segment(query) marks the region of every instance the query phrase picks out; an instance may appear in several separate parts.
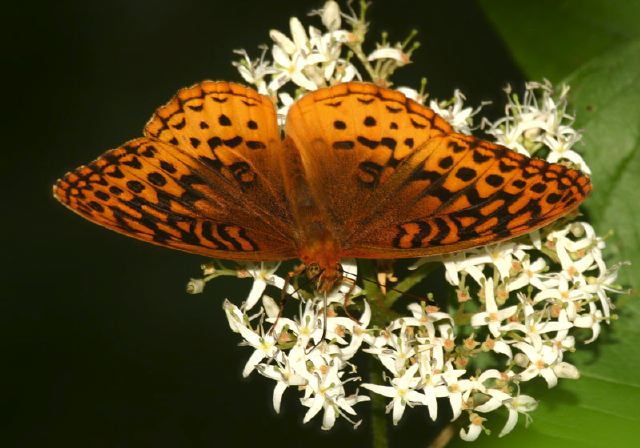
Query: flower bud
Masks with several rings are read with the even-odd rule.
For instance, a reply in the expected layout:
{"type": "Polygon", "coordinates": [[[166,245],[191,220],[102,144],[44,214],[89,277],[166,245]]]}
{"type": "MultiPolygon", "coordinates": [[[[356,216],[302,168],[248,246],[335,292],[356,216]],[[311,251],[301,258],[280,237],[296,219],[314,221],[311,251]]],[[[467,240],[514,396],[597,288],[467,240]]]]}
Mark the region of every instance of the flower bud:
{"type": "Polygon", "coordinates": [[[341,24],[340,9],[338,3],[335,1],[327,1],[324,5],[322,10],[321,17],[322,22],[326,28],[330,31],[334,31],[340,28],[341,24]]]}
{"type": "Polygon", "coordinates": [[[269,318],[275,318],[279,315],[280,311],[280,307],[273,298],[267,295],[263,295],[262,299],[262,303],[265,311],[269,318]]]}
{"type": "Polygon", "coordinates": [[[580,373],[578,369],[574,366],[566,362],[560,362],[553,366],[553,371],[559,378],[578,379],[580,378],[580,373]]]}
{"type": "Polygon", "coordinates": [[[198,294],[203,292],[205,285],[205,281],[202,279],[190,279],[186,287],[186,292],[189,294],[198,294]]]}
{"type": "Polygon", "coordinates": [[[215,265],[211,262],[201,264],[201,268],[205,276],[214,274],[216,271],[215,265]]]}
{"type": "Polygon", "coordinates": [[[521,353],[516,353],[514,357],[514,363],[520,367],[525,368],[529,365],[529,359],[525,354],[521,353]]]}

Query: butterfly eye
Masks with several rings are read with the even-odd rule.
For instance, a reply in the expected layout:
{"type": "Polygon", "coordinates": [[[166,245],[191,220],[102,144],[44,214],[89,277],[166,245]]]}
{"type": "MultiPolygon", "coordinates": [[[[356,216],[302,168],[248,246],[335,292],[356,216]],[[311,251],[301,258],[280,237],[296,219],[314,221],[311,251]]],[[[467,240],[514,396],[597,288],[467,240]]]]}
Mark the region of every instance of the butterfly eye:
{"type": "Polygon", "coordinates": [[[319,265],[319,264],[314,262],[309,264],[306,269],[307,276],[310,280],[311,279],[318,277],[321,273],[321,269],[319,265]]]}

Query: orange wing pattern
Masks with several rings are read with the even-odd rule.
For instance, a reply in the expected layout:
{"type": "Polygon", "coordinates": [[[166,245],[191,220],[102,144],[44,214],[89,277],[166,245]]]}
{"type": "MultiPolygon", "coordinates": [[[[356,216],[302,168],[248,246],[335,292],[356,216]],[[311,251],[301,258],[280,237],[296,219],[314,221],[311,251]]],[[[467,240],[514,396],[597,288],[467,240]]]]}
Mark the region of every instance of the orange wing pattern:
{"type": "Polygon", "coordinates": [[[181,90],[171,102],[158,110],[145,129],[147,137],[134,140],[117,149],[109,151],[90,164],[65,175],[54,187],[54,196],[71,209],[94,222],[130,236],[153,243],[217,258],[257,260],[276,260],[294,258],[296,253],[292,240],[289,213],[283,196],[276,155],[281,147],[274,108],[271,102],[250,89],[233,84],[207,81],[190,88],[181,90]]]}
{"type": "Polygon", "coordinates": [[[308,183],[329,212],[329,218],[336,233],[349,238],[355,233],[362,232],[366,219],[373,218],[377,210],[372,210],[371,205],[381,202],[380,193],[392,191],[397,181],[396,171],[406,171],[403,161],[411,156],[420,145],[431,138],[452,132],[450,125],[431,110],[409,100],[399,92],[381,88],[372,84],[348,83],[310,93],[292,105],[287,118],[286,135],[291,138],[299,150],[308,183]]]}
{"type": "Polygon", "coordinates": [[[156,112],[144,129],[145,136],[106,153],[93,162],[65,175],[54,187],[54,196],[75,212],[96,223],[142,240],[216,258],[254,260],[280,260],[299,257],[306,261],[320,261],[324,269],[332,270],[341,257],[400,258],[451,252],[517,236],[549,223],[576,208],[592,190],[589,179],[578,171],[517,154],[504,147],[454,132],[448,124],[431,110],[412,101],[400,93],[369,84],[347,83],[310,93],[292,105],[286,122],[286,140],[282,143],[272,101],[249,88],[230,83],[206,81],[183,90],[156,112]]]}
{"type": "Polygon", "coordinates": [[[412,253],[418,256],[447,253],[511,238],[530,232],[563,216],[575,209],[591,191],[590,180],[582,173],[559,164],[551,164],[541,160],[528,158],[503,147],[458,133],[432,140],[420,151],[431,153],[416,165],[417,170],[413,176],[405,179],[405,189],[397,194],[397,200],[411,211],[402,220],[388,221],[389,215],[382,214],[378,220],[370,223],[372,231],[355,240],[352,257],[366,253],[375,258],[384,252],[386,258],[403,258],[412,253]],[[457,159],[454,153],[459,150],[457,159]]]}
{"type": "Polygon", "coordinates": [[[295,141],[305,165],[310,184],[320,198],[326,200],[345,256],[365,258],[400,258],[450,252],[506,239],[529,232],[570,212],[584,199],[591,189],[589,179],[579,172],[563,166],[525,157],[504,147],[457,133],[431,110],[405,98],[402,94],[367,84],[350,83],[312,93],[294,104],[288,117],[287,132],[295,141]]]}

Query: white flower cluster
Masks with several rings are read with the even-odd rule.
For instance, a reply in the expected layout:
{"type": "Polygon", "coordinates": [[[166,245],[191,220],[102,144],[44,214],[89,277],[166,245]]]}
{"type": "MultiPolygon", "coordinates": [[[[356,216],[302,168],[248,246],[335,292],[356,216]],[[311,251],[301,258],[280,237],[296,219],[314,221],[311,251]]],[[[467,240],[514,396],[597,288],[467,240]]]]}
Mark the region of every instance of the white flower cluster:
{"type": "MultiPolygon", "coordinates": [[[[356,368],[349,361],[360,349],[366,335],[372,312],[367,302],[363,300],[363,312],[358,316],[344,317],[337,314],[338,309],[344,306],[346,293],[360,295],[360,289],[351,285],[343,285],[325,298],[316,298],[299,302],[299,314],[293,319],[283,316],[279,307],[272,298],[263,294],[267,285],[273,285],[283,289],[286,281],[275,273],[277,265],[261,264],[246,271],[255,280],[248,299],[241,308],[225,300],[224,307],[231,329],[241,335],[254,350],[243,370],[244,377],[256,370],[261,374],[276,381],[273,398],[274,409],[279,412],[282,394],[290,385],[303,390],[302,405],[308,408],[304,419],[305,423],[323,410],[323,429],[331,429],[337,416],[341,416],[355,424],[349,417],[357,414],[352,406],[359,402],[369,400],[368,396],[358,395],[357,390],[348,396],[344,387],[350,382],[359,383],[362,378],[355,376],[356,368]],[[249,315],[252,306],[257,303],[257,299],[262,299],[262,309],[253,315],[249,315]]],[[[343,263],[346,275],[356,275],[355,264],[343,263]]],[[[291,286],[287,291],[295,296],[295,291],[291,286]]]]}
{"type": "Polygon", "coordinates": [[[512,94],[511,87],[506,88],[506,92],[510,97],[505,109],[505,116],[489,126],[487,133],[494,136],[496,142],[529,156],[544,148],[549,152],[545,158],[550,162],[568,161],[574,164],[576,168],[588,174],[592,173],[581,156],[571,148],[581,139],[581,134],[572,127],[574,118],[566,113],[569,86],[563,86],[560,94],[556,95],[551,84],[546,79],[544,83],[532,82],[527,83],[525,93],[520,103],[518,95],[512,94]]]}
{"type": "Polygon", "coordinates": [[[397,68],[409,63],[412,52],[418,47],[411,43],[414,33],[403,42],[392,45],[387,42],[385,35],[378,47],[367,55],[362,48],[368,26],[364,19],[367,3],[361,2],[361,10],[358,14],[352,10],[347,14],[342,12],[335,1],[328,1],[321,10],[311,13],[320,16],[324,31],[312,26],[306,30],[298,18],[292,17],[289,22],[291,37],[275,29],[270,31],[270,38],[274,41],[270,51],[273,61],[267,59],[268,47],[264,47],[260,58],[253,61],[245,50],[236,50],[242,59],[233,63],[244,80],[256,88],[258,92],[272,97],[279,104],[278,113],[279,123],[283,125],[290,105],[299,97],[308,92],[323,87],[351,81],[355,79],[362,80],[361,70],[366,72],[372,81],[384,83],[397,68]],[[353,63],[354,58],[359,61],[360,69],[353,63]],[[345,21],[350,29],[340,28],[345,21]]]}
{"type": "MultiPolygon", "coordinates": [[[[387,409],[396,425],[407,407],[425,406],[430,419],[435,420],[445,404],[454,421],[465,416],[468,422],[459,432],[463,440],[474,440],[482,433],[487,414],[504,407],[509,415],[500,436],[513,430],[521,413],[529,421],[528,413],[537,407],[536,399],[520,392],[527,382],[541,376],[551,388],[562,378],[579,378],[579,371],[565,359],[565,353],[576,349],[576,335],[588,344],[598,337],[602,325],[612,319],[611,293],[622,292],[615,282],[619,265],[607,266],[602,255],[605,243],[587,222],[564,220],[518,240],[419,261],[413,268],[429,263],[443,263],[446,282],[457,298],[441,308],[423,302],[408,304],[408,314],[382,323],[372,317],[381,304],[368,300],[363,290],[353,284],[357,274],[355,263],[343,263],[345,282],[327,297],[312,296],[288,284],[273,264],[248,265],[239,275],[253,279],[253,286],[245,302],[239,307],[226,300],[224,306],[230,327],[253,349],[242,374],[256,372],[275,381],[273,405],[278,412],[284,391],[291,387],[301,392],[301,404],[307,409],[304,423],[323,411],[322,429],[330,429],[340,416],[356,425],[354,404],[370,399],[359,388],[390,398],[387,409]],[[384,384],[364,383],[351,359],[360,351],[376,358],[386,371],[384,384]],[[268,287],[299,299],[297,316],[292,317],[264,292],[268,287]]],[[[244,80],[278,101],[282,117],[296,97],[316,88],[363,77],[353,62],[354,55],[371,81],[386,84],[394,69],[408,63],[414,46],[407,50],[409,40],[391,46],[384,40],[368,55],[361,49],[367,29],[363,11],[343,14],[336,2],[328,1],[319,14],[326,31],[310,27],[307,32],[296,17],[290,20],[291,36],[272,30],[271,62],[264,53],[254,61],[242,50],[243,60],[236,64],[244,80]],[[283,91],[286,85],[295,85],[293,94],[283,91]],[[340,28],[344,20],[350,29],[340,28]]],[[[510,93],[505,117],[489,125],[488,133],[499,143],[528,155],[536,152],[550,161],[568,161],[589,172],[584,160],[570,148],[581,136],[571,125],[573,119],[566,114],[566,89],[555,95],[549,82],[527,84],[523,100],[510,93]]],[[[464,96],[458,91],[446,102],[431,101],[429,105],[459,131],[470,133],[478,110],[464,106],[464,96]]],[[[191,292],[201,292],[206,281],[231,272],[206,266],[204,278],[191,281],[191,292]]],[[[427,95],[409,88],[398,89],[423,103],[427,95]]]]}

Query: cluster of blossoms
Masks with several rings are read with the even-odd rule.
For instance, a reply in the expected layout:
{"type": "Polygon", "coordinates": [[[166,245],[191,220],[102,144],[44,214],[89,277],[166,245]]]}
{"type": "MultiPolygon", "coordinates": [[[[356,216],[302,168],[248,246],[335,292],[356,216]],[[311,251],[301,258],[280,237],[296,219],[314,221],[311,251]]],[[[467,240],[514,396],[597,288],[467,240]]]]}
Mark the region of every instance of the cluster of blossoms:
{"type": "MultiPolygon", "coordinates": [[[[577,337],[587,344],[598,337],[602,324],[613,318],[610,294],[622,292],[615,282],[619,265],[607,266],[602,255],[605,243],[587,222],[564,220],[516,240],[435,258],[421,259],[409,271],[410,281],[399,285],[414,284],[438,267],[444,266],[442,282],[454,293],[452,300],[409,303],[406,315],[377,319],[401,294],[389,294],[375,300],[353,283],[358,274],[355,262],[344,262],[345,282],[326,297],[293,287],[277,272],[278,264],[249,265],[239,271],[211,264],[205,266],[204,278],[190,281],[190,292],[201,292],[205,282],[221,275],[236,275],[253,279],[252,291],[240,307],[225,300],[224,307],[230,327],[253,349],[242,374],[258,373],[275,381],[273,405],[278,412],[284,391],[291,386],[302,393],[301,404],[307,409],[304,423],[323,411],[322,429],[330,429],[339,416],[357,425],[355,404],[369,399],[362,389],[390,398],[387,410],[396,424],[407,407],[426,406],[426,414],[434,421],[445,404],[453,420],[465,419],[459,435],[465,440],[475,440],[485,428],[486,415],[502,407],[509,414],[500,436],[512,431],[521,413],[527,421],[538,401],[522,392],[527,382],[540,377],[552,388],[560,378],[579,378],[579,371],[565,359],[565,353],[575,350],[577,337]],[[376,358],[385,370],[383,385],[364,382],[352,358],[361,351],[376,358]],[[298,313],[292,318],[265,292],[268,287],[298,299],[298,313]]],[[[321,87],[357,79],[389,85],[389,75],[408,62],[415,47],[409,39],[392,45],[384,38],[369,55],[362,50],[367,28],[364,5],[359,12],[343,13],[336,2],[330,1],[318,12],[325,31],[310,26],[307,31],[296,17],[290,20],[291,37],[273,29],[270,60],[266,48],[256,61],[242,51],[243,60],[236,64],[244,80],[277,102],[279,115],[284,118],[290,104],[301,95],[321,87]]],[[[589,168],[573,147],[580,137],[566,111],[566,88],[557,95],[549,83],[529,83],[522,99],[509,91],[505,116],[495,122],[483,122],[486,131],[496,142],[522,153],[574,165],[588,174],[589,168]]],[[[457,90],[451,100],[427,104],[461,132],[470,133],[480,108],[464,107],[464,96],[457,90]]],[[[427,98],[423,89],[399,88],[406,95],[423,104],[427,98]]],[[[380,284],[396,279],[388,273],[379,275],[380,284]]]]}

